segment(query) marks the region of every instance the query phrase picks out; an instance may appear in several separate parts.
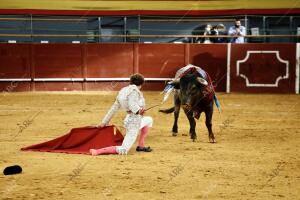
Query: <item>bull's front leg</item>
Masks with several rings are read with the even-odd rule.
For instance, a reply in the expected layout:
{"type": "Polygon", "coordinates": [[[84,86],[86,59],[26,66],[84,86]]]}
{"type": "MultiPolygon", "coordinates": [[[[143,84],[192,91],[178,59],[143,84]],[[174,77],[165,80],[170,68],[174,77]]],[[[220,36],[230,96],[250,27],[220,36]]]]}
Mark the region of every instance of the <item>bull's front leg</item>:
{"type": "Polygon", "coordinates": [[[173,136],[177,136],[178,130],[178,119],[180,111],[180,100],[178,96],[178,94],[177,96],[175,92],[174,101],[175,108],[174,113],[174,122],[172,130],[172,134],[173,136]]]}
{"type": "Polygon", "coordinates": [[[193,116],[193,111],[189,109],[185,108],[184,111],[189,121],[190,125],[190,136],[194,143],[197,138],[197,136],[195,130],[196,126],[196,122],[193,116]]]}
{"type": "Polygon", "coordinates": [[[213,107],[213,102],[212,102],[205,111],[206,119],[206,126],[208,130],[208,135],[210,144],[211,143],[215,143],[216,141],[216,140],[214,136],[212,129],[212,123],[213,107]]]}

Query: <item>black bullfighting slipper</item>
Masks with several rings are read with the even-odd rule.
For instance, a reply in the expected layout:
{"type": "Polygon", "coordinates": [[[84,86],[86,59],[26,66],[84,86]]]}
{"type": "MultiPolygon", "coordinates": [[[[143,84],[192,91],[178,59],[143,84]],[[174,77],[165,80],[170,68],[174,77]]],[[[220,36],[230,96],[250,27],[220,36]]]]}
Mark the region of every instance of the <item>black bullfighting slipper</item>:
{"type": "Polygon", "coordinates": [[[141,152],[139,151],[147,152],[151,152],[152,151],[151,147],[143,147],[137,146],[136,151],[141,152]]]}

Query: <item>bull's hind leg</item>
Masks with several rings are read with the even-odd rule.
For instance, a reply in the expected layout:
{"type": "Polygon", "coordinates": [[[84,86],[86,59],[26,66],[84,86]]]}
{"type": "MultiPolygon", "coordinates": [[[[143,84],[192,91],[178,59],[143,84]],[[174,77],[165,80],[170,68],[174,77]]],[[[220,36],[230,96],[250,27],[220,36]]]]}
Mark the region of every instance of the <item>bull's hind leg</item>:
{"type": "Polygon", "coordinates": [[[180,111],[180,104],[181,106],[180,100],[178,94],[175,93],[174,98],[174,103],[175,107],[174,114],[174,122],[172,130],[172,134],[173,136],[177,136],[178,130],[178,119],[180,111]]]}
{"type": "Polygon", "coordinates": [[[212,123],[213,107],[213,101],[205,111],[206,119],[206,126],[208,130],[208,135],[210,144],[211,143],[215,143],[216,141],[216,140],[212,131],[212,123]]]}
{"type": "Polygon", "coordinates": [[[189,121],[190,125],[190,133],[189,131],[192,140],[193,140],[194,143],[197,138],[197,136],[195,130],[196,126],[196,122],[193,116],[193,111],[192,111],[189,109],[184,109],[184,111],[189,121]]]}

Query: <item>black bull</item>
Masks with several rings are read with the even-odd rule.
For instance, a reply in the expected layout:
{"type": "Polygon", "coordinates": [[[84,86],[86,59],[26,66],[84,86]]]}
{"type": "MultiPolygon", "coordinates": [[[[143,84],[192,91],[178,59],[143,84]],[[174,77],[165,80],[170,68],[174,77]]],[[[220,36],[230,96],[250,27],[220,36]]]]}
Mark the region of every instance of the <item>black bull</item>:
{"type": "Polygon", "coordinates": [[[195,132],[196,124],[195,118],[199,119],[201,113],[204,112],[206,116],[206,126],[208,130],[209,141],[212,143],[216,142],[214,135],[212,131],[213,100],[214,91],[212,87],[211,83],[207,83],[200,75],[190,74],[186,74],[178,80],[171,83],[175,87],[174,100],[174,107],[168,109],[158,111],[165,113],[170,113],[174,112],[174,122],[172,130],[173,136],[177,136],[178,130],[178,119],[181,105],[189,121],[190,125],[190,131],[189,131],[191,139],[194,141],[197,139],[196,130],[195,132]]]}

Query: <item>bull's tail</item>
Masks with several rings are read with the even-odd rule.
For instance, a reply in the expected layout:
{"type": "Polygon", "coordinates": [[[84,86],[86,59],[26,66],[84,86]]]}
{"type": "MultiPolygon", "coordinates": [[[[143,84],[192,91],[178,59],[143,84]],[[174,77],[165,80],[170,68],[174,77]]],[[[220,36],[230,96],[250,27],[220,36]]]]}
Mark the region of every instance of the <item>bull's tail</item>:
{"type": "Polygon", "coordinates": [[[175,111],[175,107],[172,107],[168,109],[161,109],[158,111],[166,114],[174,113],[173,112],[175,111]]]}

